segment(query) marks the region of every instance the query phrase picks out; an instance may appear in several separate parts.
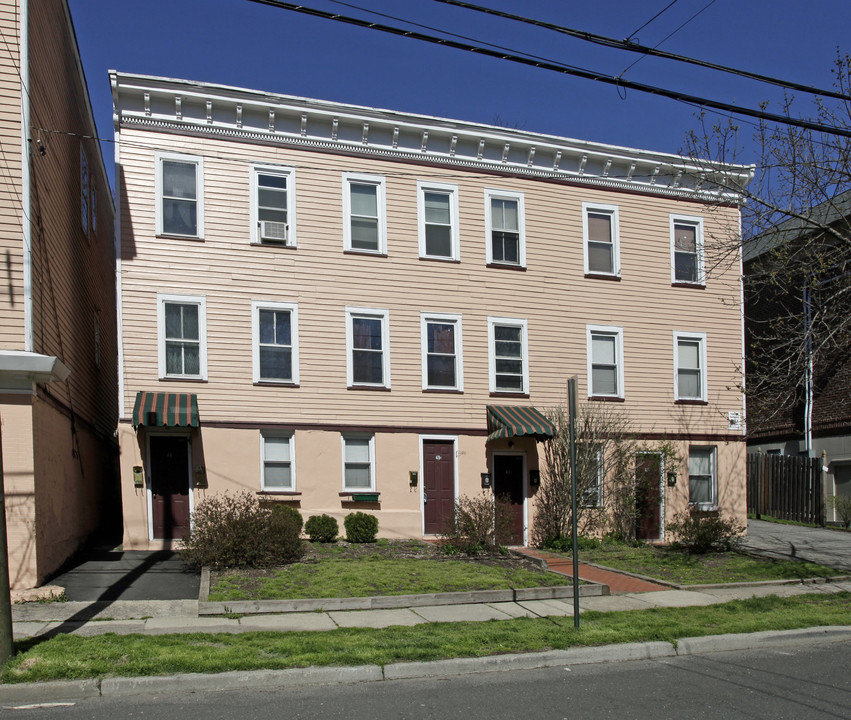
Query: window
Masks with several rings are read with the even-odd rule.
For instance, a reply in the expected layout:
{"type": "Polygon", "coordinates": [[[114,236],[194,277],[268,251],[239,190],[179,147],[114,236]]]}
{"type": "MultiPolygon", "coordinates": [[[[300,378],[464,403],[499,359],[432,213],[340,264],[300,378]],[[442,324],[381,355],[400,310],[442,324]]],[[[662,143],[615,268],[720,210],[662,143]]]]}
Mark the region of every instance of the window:
{"type": "Polygon", "coordinates": [[[261,453],[262,463],[261,490],[266,492],[285,491],[295,491],[294,438],[292,434],[273,433],[263,431],[261,435],[261,453]]]}
{"type": "Polygon", "coordinates": [[[499,190],[485,190],[487,249],[487,264],[501,264],[525,267],[524,197],[522,193],[499,190]]]}
{"type": "Polygon", "coordinates": [[[385,179],[381,176],[344,173],[343,178],[344,240],[344,250],[382,254],[386,254],[385,179]]]}
{"type": "Polygon", "coordinates": [[[680,217],[671,215],[671,222],[672,282],[700,285],[704,284],[702,219],[694,217],[680,217]]]}
{"type": "Polygon", "coordinates": [[[429,314],[422,313],[421,318],[421,330],[423,389],[463,390],[463,379],[461,345],[461,315],[429,314]]]}
{"type": "Polygon", "coordinates": [[[375,490],[374,435],[342,435],[343,451],[343,491],[352,491],[375,490]]]}
{"type": "Polygon", "coordinates": [[[674,332],[675,370],[675,401],[707,401],[706,372],[706,334],[674,332]]]}
{"type": "Polygon", "coordinates": [[[254,165],[251,170],[252,184],[251,207],[252,222],[251,233],[251,242],[255,244],[274,244],[294,247],[296,243],[295,224],[295,214],[293,204],[295,189],[294,169],[276,166],[264,166],[254,165]]]}
{"type": "Polygon", "coordinates": [[[203,158],[173,153],[158,153],[156,182],[157,188],[157,234],[199,238],[203,238],[203,158]]]}
{"type": "Polygon", "coordinates": [[[89,229],[89,195],[90,185],[88,161],[82,146],[80,147],[80,184],[81,214],[81,226],[84,234],[88,235],[89,229]]]}
{"type": "Polygon", "coordinates": [[[458,199],[458,190],[457,185],[417,182],[418,200],[419,248],[420,257],[454,260],[459,260],[458,199]]]}
{"type": "Polygon", "coordinates": [[[298,313],[297,304],[260,301],[252,301],[253,368],[254,382],[272,382],[297,384],[299,380],[298,357],[298,313]]]}
{"type": "Polygon", "coordinates": [[[583,225],[585,273],[615,276],[619,276],[620,272],[619,257],[619,222],[617,206],[583,203],[583,225]]]}
{"type": "Polygon", "coordinates": [[[713,509],[717,504],[716,460],[714,447],[700,447],[690,446],[689,451],[689,503],[705,509],[713,509]]]}
{"type": "Polygon", "coordinates": [[[618,327],[594,326],[587,326],[589,395],[593,397],[607,397],[624,398],[623,377],[623,329],[618,327]]]}
{"type": "Polygon", "coordinates": [[[167,295],[158,295],[159,312],[158,323],[159,345],[159,378],[170,377],[207,380],[206,357],[206,303],[203,297],[167,295]]]}
{"type": "Polygon", "coordinates": [[[347,308],[347,383],[349,387],[358,386],[390,388],[389,341],[388,327],[389,319],[389,311],[383,310],[356,308],[347,308]]]}
{"type": "Polygon", "coordinates": [[[527,321],[520,319],[498,318],[488,318],[490,387],[490,392],[502,392],[528,394],[529,390],[528,372],[527,321]]]}
{"type": "Polygon", "coordinates": [[[605,472],[603,450],[598,444],[587,447],[579,447],[578,465],[581,473],[584,468],[590,476],[590,481],[583,490],[580,500],[581,507],[590,508],[603,507],[603,492],[605,472]]]}

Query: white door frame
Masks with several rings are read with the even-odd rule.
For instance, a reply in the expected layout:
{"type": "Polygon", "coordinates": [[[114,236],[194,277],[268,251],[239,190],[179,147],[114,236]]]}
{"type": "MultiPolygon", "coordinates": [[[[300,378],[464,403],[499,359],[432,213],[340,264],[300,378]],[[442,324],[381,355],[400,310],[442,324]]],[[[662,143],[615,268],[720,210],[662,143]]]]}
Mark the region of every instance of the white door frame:
{"type": "Polygon", "coordinates": [[[424,485],[425,481],[424,468],[423,445],[425,441],[451,442],[453,446],[454,499],[457,503],[459,496],[459,468],[458,435],[442,435],[424,434],[419,436],[418,444],[419,444],[419,500],[421,523],[421,535],[426,536],[425,530],[424,485]]]}
{"type": "Polygon", "coordinates": [[[527,451],[510,449],[511,450],[490,450],[491,485],[492,497],[495,503],[496,492],[495,485],[495,467],[494,458],[497,456],[520,456],[522,460],[523,513],[523,547],[528,546],[529,527],[528,512],[529,489],[528,484],[527,461],[527,451]]]}
{"type": "Polygon", "coordinates": [[[155,437],[186,437],[188,447],[187,458],[187,467],[189,495],[190,529],[192,525],[192,515],[194,511],[194,491],[192,467],[193,453],[191,430],[178,430],[159,427],[155,429],[146,429],[145,449],[146,453],[146,472],[147,528],[149,541],[162,540],[153,536],[152,487],[151,472],[151,447],[150,438],[155,437]]]}

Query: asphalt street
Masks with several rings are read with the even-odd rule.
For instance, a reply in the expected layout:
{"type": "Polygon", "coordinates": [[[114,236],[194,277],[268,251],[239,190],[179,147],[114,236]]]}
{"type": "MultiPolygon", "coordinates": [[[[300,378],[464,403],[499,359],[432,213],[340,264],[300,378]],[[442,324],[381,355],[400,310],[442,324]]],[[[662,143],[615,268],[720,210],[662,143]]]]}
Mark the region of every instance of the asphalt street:
{"type": "Polygon", "coordinates": [[[812,528],[750,519],[748,523],[748,531],[744,541],[744,546],[747,550],[771,557],[791,559],[802,559],[851,572],[851,533],[835,529],[812,528]]]}

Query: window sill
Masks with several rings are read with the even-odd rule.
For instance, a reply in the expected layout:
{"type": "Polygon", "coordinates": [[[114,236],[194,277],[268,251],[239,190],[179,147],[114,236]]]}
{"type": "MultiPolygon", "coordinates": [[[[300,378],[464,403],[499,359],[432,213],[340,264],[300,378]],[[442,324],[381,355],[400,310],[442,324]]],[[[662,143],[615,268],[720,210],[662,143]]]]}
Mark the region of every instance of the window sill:
{"type": "Polygon", "coordinates": [[[300,384],[289,381],[261,380],[253,382],[253,386],[264,387],[278,387],[299,388],[300,384]]]}
{"type": "Polygon", "coordinates": [[[418,260],[425,261],[442,262],[446,263],[455,264],[460,264],[460,259],[455,258],[451,257],[431,256],[426,256],[420,255],[418,260]]]}
{"type": "Polygon", "coordinates": [[[463,395],[464,391],[459,389],[453,388],[423,388],[421,392],[426,393],[449,394],[463,395]]]}
{"type": "Polygon", "coordinates": [[[279,497],[283,499],[297,499],[303,494],[298,491],[280,491],[262,490],[256,492],[257,495],[265,497],[279,497]]]}
{"type": "Polygon", "coordinates": [[[705,406],[709,405],[708,401],[704,400],[694,399],[679,399],[675,400],[675,405],[686,405],[705,406]]]}
{"type": "Polygon", "coordinates": [[[679,287],[697,289],[701,290],[705,290],[706,287],[704,283],[696,283],[681,281],[675,281],[671,283],[671,287],[679,287]]]}
{"type": "Polygon", "coordinates": [[[608,281],[621,282],[621,275],[587,272],[583,275],[587,279],[592,279],[608,281]]]}
{"type": "Polygon", "coordinates": [[[159,378],[159,382],[179,382],[202,383],[206,383],[208,382],[207,378],[199,377],[187,376],[189,377],[181,376],[165,376],[159,378]]]}
{"type": "Polygon", "coordinates": [[[343,253],[347,255],[354,255],[387,258],[388,254],[386,252],[365,250],[353,249],[344,249],[343,253]]]}
{"type": "Polygon", "coordinates": [[[356,385],[355,385],[349,385],[346,390],[366,391],[390,392],[391,388],[383,386],[356,385]]]}
{"type": "Polygon", "coordinates": [[[625,397],[607,396],[593,395],[588,397],[588,401],[599,402],[606,402],[621,403],[625,402],[625,397]]]}
{"type": "Polygon", "coordinates": [[[490,397],[515,398],[528,398],[530,397],[529,393],[522,393],[506,391],[491,391],[489,394],[490,397]]]}
{"type": "Polygon", "coordinates": [[[518,264],[512,264],[504,263],[493,262],[485,264],[487,268],[492,268],[516,271],[526,272],[527,268],[525,266],[518,264]]]}
{"type": "Polygon", "coordinates": [[[359,492],[355,491],[346,491],[338,493],[342,502],[355,502],[378,503],[380,494],[379,492],[368,490],[364,490],[359,492]]]}
{"type": "Polygon", "coordinates": [[[156,235],[156,239],[166,239],[181,240],[197,242],[204,242],[204,237],[198,236],[181,235],[160,233],[156,235]]]}
{"type": "Polygon", "coordinates": [[[298,246],[294,243],[279,243],[273,242],[251,241],[250,244],[253,247],[260,247],[276,249],[291,250],[296,250],[298,246]]]}

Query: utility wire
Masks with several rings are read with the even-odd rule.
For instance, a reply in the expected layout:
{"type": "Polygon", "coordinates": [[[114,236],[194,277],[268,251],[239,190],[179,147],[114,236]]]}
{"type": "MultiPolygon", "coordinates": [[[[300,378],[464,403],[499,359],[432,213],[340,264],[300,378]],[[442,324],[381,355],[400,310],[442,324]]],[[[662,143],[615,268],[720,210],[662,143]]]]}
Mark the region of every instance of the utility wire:
{"type": "Polygon", "coordinates": [[[851,96],[831,90],[822,89],[734,68],[644,46],[627,39],[620,40],[600,35],[489,8],[460,0],[435,0],[436,2],[459,7],[547,29],[603,46],[687,63],[731,74],[793,90],[851,102],[851,96]]]}
{"type": "MultiPolygon", "coordinates": [[[[820,123],[743,107],[733,104],[709,99],[642,83],[623,79],[589,70],[501,52],[478,46],[385,25],[278,0],[250,0],[250,1],[323,19],[330,20],[466,51],[485,56],[600,82],[622,88],[634,90],[735,114],[758,118],[779,124],[790,125],[827,134],[851,137],[851,129],[838,128],[820,123]]],[[[455,0],[437,0],[441,2],[455,2],[455,0]]]]}
{"type": "Polygon", "coordinates": [[[634,37],[642,30],[663,14],[675,4],[679,1],[677,0],[671,0],[671,2],[647,21],[634,31],[627,36],[626,41],[630,41],[634,37]]]}

